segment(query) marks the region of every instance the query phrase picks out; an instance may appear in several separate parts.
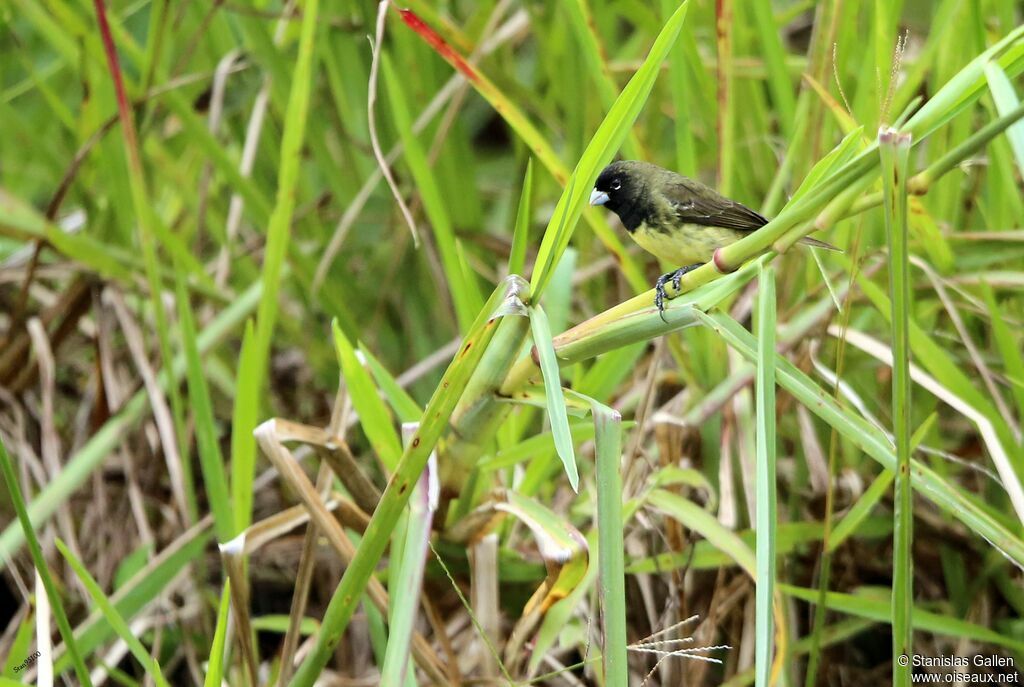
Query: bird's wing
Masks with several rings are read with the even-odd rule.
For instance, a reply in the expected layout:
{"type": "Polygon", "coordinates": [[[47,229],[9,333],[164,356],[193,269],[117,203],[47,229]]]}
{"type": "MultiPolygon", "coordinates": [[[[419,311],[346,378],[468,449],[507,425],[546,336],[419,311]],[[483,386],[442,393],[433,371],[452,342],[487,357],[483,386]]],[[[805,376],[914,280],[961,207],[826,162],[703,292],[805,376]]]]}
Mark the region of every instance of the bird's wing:
{"type": "Polygon", "coordinates": [[[664,191],[680,222],[685,223],[727,228],[743,231],[752,231],[764,225],[769,221],[758,213],[739,203],[731,200],[692,180],[680,176],[665,185],[664,191]]]}

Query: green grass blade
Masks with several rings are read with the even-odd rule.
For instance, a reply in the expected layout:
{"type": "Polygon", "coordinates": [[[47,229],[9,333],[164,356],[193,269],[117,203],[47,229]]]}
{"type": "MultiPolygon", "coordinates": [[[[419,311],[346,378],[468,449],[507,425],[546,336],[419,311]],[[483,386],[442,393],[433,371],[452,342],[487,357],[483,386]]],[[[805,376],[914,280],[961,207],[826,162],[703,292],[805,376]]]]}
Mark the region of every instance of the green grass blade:
{"type": "Polygon", "coordinates": [[[776,118],[782,130],[788,137],[792,137],[796,108],[796,99],[794,95],[793,82],[786,65],[780,30],[776,24],[771,3],[754,2],[749,5],[754,16],[754,21],[768,72],[768,84],[777,114],[776,118]]]}
{"type": "Polygon", "coordinates": [[[177,280],[177,301],[183,348],[186,361],[186,374],[200,462],[209,505],[214,515],[216,536],[220,542],[232,539],[235,522],[230,501],[226,474],[206,378],[199,351],[193,313],[180,271],[176,272],[177,280]]]}
{"type": "Polygon", "coordinates": [[[736,533],[722,525],[716,517],[692,501],[672,492],[660,489],[656,489],[649,494],[648,501],[652,506],[673,518],[686,527],[698,533],[714,547],[727,555],[741,567],[752,579],[756,579],[756,560],[754,552],[736,533]]]}
{"type": "MultiPolygon", "coordinates": [[[[35,623],[34,612],[27,612],[11,641],[8,655],[0,669],[0,674],[8,678],[14,678],[21,669],[24,659],[29,653],[34,640],[35,623]]],[[[23,684],[16,682],[12,684],[23,684]]]]}
{"type": "MultiPolygon", "coordinates": [[[[586,0],[572,0],[562,4],[562,8],[568,15],[569,19],[568,23],[579,45],[588,73],[592,78],[597,94],[606,110],[611,108],[615,102],[617,88],[604,57],[604,52],[600,44],[593,16],[586,0]]],[[[635,132],[630,131],[623,143],[623,154],[629,159],[644,159],[641,148],[635,132]]]]}
{"type": "Polygon", "coordinates": [[[736,97],[734,61],[734,50],[736,27],[735,13],[736,9],[733,0],[717,0],[715,4],[716,46],[716,83],[717,119],[716,123],[718,156],[717,190],[728,197],[733,194],[736,152],[736,97]]]}
{"type": "Polygon", "coordinates": [[[240,351],[236,381],[235,397],[232,414],[231,455],[231,490],[234,515],[234,529],[232,537],[246,529],[252,523],[253,499],[252,483],[255,477],[256,443],[252,433],[258,423],[260,404],[260,394],[257,386],[260,373],[258,369],[259,362],[255,356],[253,320],[246,320],[240,351]]]}
{"type": "MultiPolygon", "coordinates": [[[[884,130],[879,133],[879,147],[882,160],[886,227],[889,241],[890,300],[892,305],[893,353],[892,403],[893,431],[896,438],[896,468],[894,506],[894,535],[892,617],[894,657],[911,654],[913,644],[913,628],[911,614],[913,603],[913,496],[911,480],[911,449],[910,312],[912,308],[909,269],[906,179],[911,138],[891,130],[884,130]]],[[[910,685],[911,668],[893,660],[893,684],[902,687],[910,685]]]]}
{"type": "Polygon", "coordinates": [[[828,541],[828,552],[833,552],[855,532],[874,507],[887,492],[895,477],[894,473],[888,470],[883,470],[836,525],[828,541]]]}
{"type": "Polygon", "coordinates": [[[757,681],[758,687],[766,687],[771,684],[772,660],[774,649],[774,620],[773,607],[776,570],[775,546],[777,517],[776,490],[775,336],[776,328],[774,267],[762,263],[759,278],[759,288],[755,324],[758,346],[756,378],[756,530],[758,534],[756,542],[757,575],[756,584],[756,645],[755,654],[757,681]]]}
{"type": "MultiPolygon", "coordinates": [[[[1020,105],[1020,101],[1009,78],[996,62],[990,62],[985,65],[985,73],[999,116],[1006,116],[1012,112],[1020,105]]],[[[1019,122],[1011,126],[1005,131],[1021,174],[1024,174],[1024,123],[1019,122]]]]}
{"type": "Polygon", "coordinates": [[[464,277],[460,263],[453,224],[438,184],[436,170],[432,168],[422,147],[412,129],[412,123],[400,79],[396,73],[388,54],[384,53],[382,59],[384,78],[394,121],[405,149],[405,158],[417,187],[438,248],[450,295],[454,303],[460,330],[465,332],[483,303],[475,280],[464,277]]]}
{"type": "Polygon", "coordinates": [[[530,307],[530,322],[534,341],[543,374],[545,391],[545,401],[557,454],[561,460],[570,484],[574,491],[578,491],[579,478],[571,435],[569,429],[565,400],[561,385],[558,361],[555,355],[550,328],[545,313],[539,305],[530,307]]]}
{"type": "MultiPolygon", "coordinates": [[[[655,574],[673,570],[691,569],[696,570],[715,570],[739,565],[736,560],[707,541],[696,541],[692,550],[664,553],[628,560],[626,571],[631,574],[655,574]]],[[[798,551],[809,543],[823,540],[824,533],[823,522],[803,522],[785,523],[779,525],[777,532],[776,555],[783,556],[798,551]]],[[[879,541],[891,537],[892,525],[891,517],[870,517],[861,522],[856,532],[865,541],[879,541]]],[[[756,533],[752,529],[735,532],[740,541],[749,549],[756,547],[756,533]]]]}
{"type": "Polygon", "coordinates": [[[331,324],[338,358],[353,405],[359,415],[360,425],[381,462],[388,471],[394,470],[402,454],[401,443],[387,407],[381,399],[370,375],[360,362],[355,349],[344,334],[336,320],[331,324]]]}
{"type": "Polygon", "coordinates": [[[261,394],[266,376],[278,307],[278,300],[285,260],[289,245],[302,157],[314,64],[314,49],[317,35],[319,0],[307,0],[303,6],[297,61],[290,80],[291,86],[284,122],[277,179],[277,194],[276,201],[268,222],[261,277],[263,289],[257,313],[254,342],[257,378],[256,388],[261,394]]]}
{"type": "MultiPolygon", "coordinates": [[[[1024,642],[1017,638],[1002,634],[991,629],[956,618],[915,607],[913,611],[914,628],[918,630],[944,636],[970,640],[1002,646],[1016,652],[1024,651],[1024,642]]],[[[871,619],[878,622],[887,623],[891,621],[891,603],[882,590],[872,589],[863,593],[851,594],[835,592],[827,592],[826,603],[830,609],[854,616],[871,619]]],[[[816,603],[818,599],[818,591],[784,584],[780,586],[784,593],[809,603],[816,603]]]]}
{"type": "Polygon", "coordinates": [[[156,659],[151,656],[125,620],[118,612],[95,580],[82,563],[68,549],[64,543],[58,538],[55,543],[58,549],[67,561],[76,575],[86,588],[92,598],[94,603],[100,610],[118,635],[128,646],[133,655],[145,669],[147,674],[159,685],[163,687],[169,687],[156,659]]]}
{"type": "MultiPolygon", "coordinates": [[[[690,111],[691,103],[700,98],[699,94],[694,96],[691,82],[687,78],[687,61],[686,46],[677,44],[669,53],[669,68],[668,79],[674,113],[674,135],[676,154],[676,168],[682,174],[695,174],[698,168],[697,157],[697,145],[694,138],[692,123],[697,117],[691,115],[690,111]]],[[[678,0],[662,0],[661,7],[663,17],[667,20],[678,7],[678,0]]]]}
{"type": "MultiPolygon", "coordinates": [[[[181,535],[170,545],[161,550],[152,560],[114,593],[111,600],[118,613],[125,618],[132,618],[143,608],[161,595],[164,591],[182,572],[186,567],[200,557],[209,540],[208,532],[209,519],[196,525],[181,535]]],[[[88,656],[114,636],[114,632],[102,613],[95,611],[75,629],[75,636],[77,645],[83,656],[88,656]]],[[[71,658],[66,651],[56,657],[54,669],[57,676],[71,667],[71,658]]]]}
{"type": "Polygon", "coordinates": [[[217,621],[211,645],[204,685],[204,687],[221,687],[224,673],[224,667],[225,646],[227,634],[230,603],[230,581],[225,579],[224,585],[218,610],[217,621]]]}
{"type": "Polygon", "coordinates": [[[47,565],[27,509],[13,465],[2,439],[0,439],[0,468],[7,486],[10,499],[27,542],[33,563],[41,579],[61,636],[63,640],[77,677],[82,685],[91,686],[89,673],[75,639],[62,602],[47,565]]]}
{"type": "Polygon", "coordinates": [[[522,275],[524,271],[530,230],[533,186],[533,157],[528,160],[514,228],[512,247],[510,253],[508,267],[508,273],[522,275]]]}
{"type": "Polygon", "coordinates": [[[374,381],[384,395],[401,422],[414,422],[421,418],[423,410],[419,405],[399,383],[375,356],[360,342],[358,352],[372,376],[374,381]]]}
{"type": "MultiPolygon", "coordinates": [[[[1020,48],[1019,42],[1024,36],[1024,24],[1011,31],[1001,39],[969,62],[936,92],[906,123],[900,130],[912,134],[915,140],[921,140],[943,125],[965,109],[979,97],[985,86],[984,70],[986,65],[991,61],[1020,48]]],[[[1014,59],[1021,58],[1019,52],[1014,59]]]]}
{"type": "Polygon", "coordinates": [[[1019,417],[1024,417],[1024,356],[1020,342],[1015,340],[1013,334],[1007,325],[992,288],[989,284],[984,284],[982,291],[990,317],[989,321],[996,344],[1002,358],[1006,375],[1010,381],[1011,391],[1016,401],[1019,417]]]}

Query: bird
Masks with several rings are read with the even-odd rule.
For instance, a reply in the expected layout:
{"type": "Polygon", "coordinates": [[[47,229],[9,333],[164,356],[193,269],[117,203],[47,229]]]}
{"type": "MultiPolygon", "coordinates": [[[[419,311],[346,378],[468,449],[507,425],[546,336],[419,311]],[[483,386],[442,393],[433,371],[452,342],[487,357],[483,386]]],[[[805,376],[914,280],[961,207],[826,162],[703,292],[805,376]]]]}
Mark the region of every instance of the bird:
{"type": "MultiPolygon", "coordinates": [[[[737,240],[768,223],[764,216],[693,179],[644,161],[623,160],[610,163],[598,176],[589,200],[590,206],[602,206],[616,214],[634,241],[656,257],[681,267],[659,277],[655,284],[655,302],[660,316],[664,320],[665,285],[670,282],[678,293],[683,275],[712,260],[716,250],[737,240]]],[[[805,236],[800,242],[814,247],[837,250],[833,245],[805,236]]]]}

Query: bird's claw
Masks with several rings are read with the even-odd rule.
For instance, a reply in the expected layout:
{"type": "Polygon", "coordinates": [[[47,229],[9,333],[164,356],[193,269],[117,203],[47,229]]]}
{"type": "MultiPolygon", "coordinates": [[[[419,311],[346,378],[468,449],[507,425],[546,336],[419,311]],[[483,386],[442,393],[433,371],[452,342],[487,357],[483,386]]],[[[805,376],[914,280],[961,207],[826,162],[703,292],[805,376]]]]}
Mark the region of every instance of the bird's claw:
{"type": "Polygon", "coordinates": [[[664,302],[666,298],[666,294],[664,286],[672,277],[674,273],[669,273],[659,277],[655,285],[655,304],[662,320],[667,323],[664,314],[664,302]]]}
{"type": "Polygon", "coordinates": [[[672,272],[661,275],[657,280],[655,286],[655,304],[662,320],[667,323],[664,313],[665,307],[665,301],[668,297],[665,290],[665,283],[671,283],[677,296],[681,290],[681,280],[686,274],[700,266],[702,263],[698,263],[682,267],[672,272]]]}

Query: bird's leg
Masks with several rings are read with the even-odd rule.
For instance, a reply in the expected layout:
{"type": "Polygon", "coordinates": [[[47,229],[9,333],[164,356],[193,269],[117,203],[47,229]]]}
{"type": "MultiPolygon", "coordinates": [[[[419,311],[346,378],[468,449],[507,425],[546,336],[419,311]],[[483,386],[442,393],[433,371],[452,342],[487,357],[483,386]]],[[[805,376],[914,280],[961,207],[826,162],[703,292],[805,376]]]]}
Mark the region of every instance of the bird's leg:
{"type": "Polygon", "coordinates": [[[665,290],[665,283],[671,283],[677,293],[681,290],[681,280],[683,276],[701,266],[703,263],[697,263],[682,267],[672,272],[661,275],[656,282],[655,287],[655,304],[663,321],[667,321],[664,316],[664,302],[667,297],[665,290]]]}

